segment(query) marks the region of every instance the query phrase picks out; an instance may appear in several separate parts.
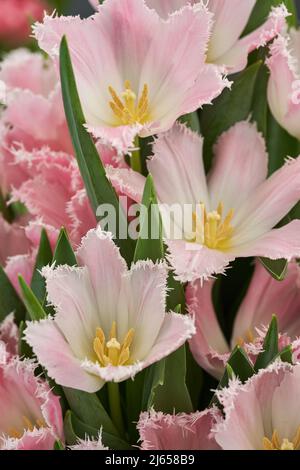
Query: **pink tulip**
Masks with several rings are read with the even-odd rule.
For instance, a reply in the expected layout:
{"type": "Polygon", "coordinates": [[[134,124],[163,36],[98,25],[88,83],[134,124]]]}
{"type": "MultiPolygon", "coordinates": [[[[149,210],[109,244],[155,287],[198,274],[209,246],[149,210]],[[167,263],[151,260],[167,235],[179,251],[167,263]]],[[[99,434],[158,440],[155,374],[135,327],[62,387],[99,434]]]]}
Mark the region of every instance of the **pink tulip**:
{"type": "Polygon", "coordinates": [[[273,313],[277,315],[280,334],[282,334],[280,346],[284,346],[300,337],[300,321],[299,317],[300,305],[300,269],[296,262],[290,262],[286,278],[281,282],[274,280],[261,264],[257,262],[252,280],[237,313],[230,342],[227,342],[220,328],[214,308],[212,298],[212,289],[214,285],[213,281],[205,282],[202,286],[200,281],[188,285],[186,292],[187,305],[190,315],[194,318],[196,326],[196,334],[190,339],[190,346],[194,357],[201,367],[220,380],[225,366],[231,351],[237,345],[243,346],[253,360],[262,349],[262,345],[266,330],[271,321],[273,313]]]}
{"type": "Polygon", "coordinates": [[[195,110],[204,104],[212,102],[229,83],[222,75],[222,68],[205,62],[207,48],[211,27],[211,14],[203,4],[185,7],[170,21],[163,21],[156,12],[150,10],[141,0],[106,0],[99,8],[97,14],[83,21],[78,17],[60,17],[46,16],[43,23],[37,23],[34,28],[35,36],[41,48],[58,60],[60,39],[65,35],[68,41],[78,88],[87,124],[88,130],[105,144],[111,144],[122,154],[133,148],[135,136],[146,137],[169,129],[178,117],[195,110]]]}
{"type": "Polygon", "coordinates": [[[39,0],[1,0],[0,32],[0,41],[10,45],[14,45],[15,46],[29,41],[30,37],[30,25],[32,21],[41,20],[43,16],[43,13],[46,8],[46,2],[39,0]]]}
{"type": "Polygon", "coordinates": [[[220,448],[211,432],[212,428],[220,417],[221,413],[216,408],[212,408],[205,411],[191,414],[177,414],[169,415],[154,411],[141,413],[137,427],[140,434],[141,446],[142,450],[218,450],[220,448]]]}
{"type": "Polygon", "coordinates": [[[300,423],[299,404],[300,382],[300,365],[291,366],[285,363],[276,362],[276,363],[261,371],[250,379],[243,385],[236,379],[230,381],[229,387],[217,392],[219,400],[224,407],[225,418],[221,418],[213,430],[217,443],[225,450],[300,450],[300,423]]]}
{"type": "Polygon", "coordinates": [[[126,264],[112,240],[110,234],[97,229],[91,230],[83,240],[77,255],[81,267],[60,266],[56,269],[48,267],[43,269],[43,274],[46,279],[48,299],[56,308],[56,317],[28,324],[25,335],[27,341],[32,347],[39,360],[54,380],[61,385],[90,392],[98,391],[107,381],[119,382],[134,376],[139,371],[175,351],[194,333],[194,325],[192,320],[186,316],[165,312],[167,268],[163,263],[154,264],[150,261],[138,262],[128,271],[126,264]]]}
{"type": "Polygon", "coordinates": [[[27,178],[30,173],[22,164],[15,165],[14,149],[21,147],[28,151],[46,146],[55,151],[63,151],[69,153],[73,151],[65,118],[58,79],[52,63],[39,54],[20,49],[9,53],[1,64],[0,79],[6,85],[5,110],[1,113],[0,126],[1,143],[0,150],[0,186],[3,193],[9,192],[12,187],[18,188],[27,178]]]}
{"type": "Polygon", "coordinates": [[[27,360],[22,361],[17,358],[10,358],[0,342],[0,393],[1,399],[0,434],[0,450],[52,450],[57,439],[63,440],[63,425],[61,408],[59,402],[59,398],[52,393],[47,383],[34,375],[35,366],[31,361],[27,360]]]}
{"type": "Polygon", "coordinates": [[[300,31],[292,29],[288,35],[284,36],[279,36],[270,47],[270,56],[266,62],[270,70],[270,77],[268,87],[268,100],[270,108],[274,117],[283,128],[294,137],[300,140],[300,31]]]}
{"type": "Polygon", "coordinates": [[[30,213],[43,223],[39,225],[47,225],[50,229],[50,233],[54,231],[56,235],[60,228],[64,226],[68,230],[73,244],[78,245],[83,237],[89,229],[96,226],[96,219],[93,213],[83,186],[77,164],[74,158],[62,152],[54,152],[45,147],[39,150],[26,151],[23,149],[13,151],[16,166],[21,165],[28,173],[27,179],[19,188],[12,191],[12,201],[20,201],[25,204],[30,213]]]}
{"type": "MultiPolygon", "coordinates": [[[[207,62],[224,66],[229,73],[235,73],[245,68],[247,64],[248,54],[257,48],[265,45],[282,31],[285,25],[285,17],[289,15],[284,5],[272,9],[266,22],[260,27],[249,34],[241,38],[243,32],[249,20],[256,0],[208,0],[207,5],[208,9],[213,15],[213,25],[207,53],[207,62]]],[[[189,1],[185,0],[146,0],[147,5],[151,8],[155,9],[162,17],[167,19],[170,14],[182,8],[189,3],[194,4],[201,3],[196,0],[189,1]]]]}
{"type": "MultiPolygon", "coordinates": [[[[224,273],[230,262],[239,257],[263,256],[273,259],[285,258],[289,260],[300,255],[300,221],[296,220],[278,229],[273,229],[300,199],[300,158],[294,160],[289,159],[281,169],[267,179],[268,158],[263,138],[254,125],[247,122],[239,122],[220,137],[215,148],[215,159],[210,174],[206,178],[202,157],[203,138],[178,123],[168,132],[159,136],[153,146],[154,157],[148,162],[148,168],[153,178],[162,214],[166,241],[169,251],[169,260],[175,271],[177,279],[183,282],[192,282],[198,279],[206,280],[218,273],[224,273]],[[173,224],[177,229],[172,232],[168,227],[173,224]]],[[[145,179],[140,175],[130,170],[109,168],[107,173],[114,185],[136,201],[141,201],[145,179]]]]}

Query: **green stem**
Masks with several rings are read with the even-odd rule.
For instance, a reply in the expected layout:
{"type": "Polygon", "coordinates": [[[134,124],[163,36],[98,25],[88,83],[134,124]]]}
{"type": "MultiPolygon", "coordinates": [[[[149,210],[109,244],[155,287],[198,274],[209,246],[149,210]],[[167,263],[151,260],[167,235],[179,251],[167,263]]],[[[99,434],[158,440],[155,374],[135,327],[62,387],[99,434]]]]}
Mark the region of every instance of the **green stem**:
{"type": "Polygon", "coordinates": [[[135,171],[139,172],[140,174],[142,171],[141,159],[140,150],[139,138],[140,137],[136,136],[134,143],[136,150],[133,151],[131,157],[130,161],[131,163],[131,168],[135,171]]]}
{"type": "Polygon", "coordinates": [[[109,382],[107,383],[108,387],[108,393],[110,410],[110,414],[113,422],[116,427],[120,433],[121,437],[125,435],[124,423],[123,422],[121,403],[120,397],[119,384],[114,382],[109,382]]]}

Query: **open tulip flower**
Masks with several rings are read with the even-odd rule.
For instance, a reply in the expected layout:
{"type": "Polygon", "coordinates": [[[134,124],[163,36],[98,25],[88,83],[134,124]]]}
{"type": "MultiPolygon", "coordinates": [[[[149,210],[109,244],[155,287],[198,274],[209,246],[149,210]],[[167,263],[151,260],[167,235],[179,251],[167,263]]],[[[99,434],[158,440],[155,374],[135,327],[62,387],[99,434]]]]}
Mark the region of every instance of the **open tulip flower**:
{"type": "Polygon", "coordinates": [[[195,320],[196,333],[190,341],[191,350],[197,362],[208,372],[219,379],[223,376],[225,365],[229,358],[231,352],[235,346],[239,345],[246,349],[250,357],[256,358],[258,353],[262,351],[262,345],[265,334],[265,329],[271,323],[273,313],[277,315],[279,330],[282,335],[280,339],[280,347],[284,346],[300,337],[300,322],[299,318],[300,304],[300,268],[294,261],[289,264],[286,278],[281,282],[273,279],[261,264],[257,262],[254,274],[245,297],[240,306],[235,318],[230,344],[226,340],[220,328],[213,304],[212,297],[213,281],[204,282],[202,286],[200,281],[188,285],[186,291],[186,299],[189,312],[195,320]]]}
{"type": "Polygon", "coordinates": [[[46,279],[49,302],[56,307],[56,317],[28,324],[25,334],[27,342],[31,345],[40,362],[47,369],[49,376],[62,385],[90,392],[98,391],[107,381],[120,382],[134,376],[144,368],[168,355],[180,347],[195,332],[193,320],[183,315],[165,312],[167,270],[165,264],[148,261],[140,261],[128,271],[125,261],[121,257],[109,234],[97,229],[89,231],[77,253],[81,267],[59,266],[55,268],[44,268],[43,273],[46,279]]]}
{"type": "MultiPolygon", "coordinates": [[[[295,220],[280,228],[273,229],[295,205],[300,197],[300,158],[294,160],[289,159],[281,169],[267,179],[268,161],[264,140],[254,125],[247,122],[239,122],[220,137],[215,148],[215,161],[207,178],[205,174],[202,156],[203,139],[198,135],[189,130],[183,125],[177,124],[168,132],[159,136],[153,146],[154,157],[148,162],[148,168],[153,177],[162,213],[165,228],[170,226],[171,217],[177,230],[166,232],[166,241],[169,251],[169,260],[178,279],[183,282],[192,282],[198,279],[205,280],[216,274],[224,272],[229,263],[238,257],[260,256],[275,259],[285,258],[289,260],[300,255],[300,220],[295,220]],[[177,207],[182,208],[178,217],[177,207]]],[[[144,178],[135,176],[131,170],[110,168],[108,172],[113,183],[137,200],[141,200],[144,178]]]]}
{"type": "Polygon", "coordinates": [[[270,72],[270,77],[268,87],[268,102],[273,115],[280,125],[290,134],[300,140],[300,31],[295,29],[291,29],[290,33],[283,36],[281,35],[270,45],[270,56],[267,61],[270,72]]]}
{"type": "Polygon", "coordinates": [[[59,439],[63,439],[63,430],[62,413],[58,398],[51,391],[47,383],[34,376],[34,372],[36,365],[28,360],[22,361],[15,357],[9,357],[8,353],[0,340],[0,393],[1,399],[0,434],[0,450],[53,450],[55,441],[59,439]]]}
{"type": "Polygon", "coordinates": [[[171,19],[165,21],[154,11],[149,9],[142,0],[106,0],[99,8],[97,14],[83,21],[78,17],[58,17],[46,16],[43,23],[35,25],[34,32],[40,46],[54,58],[58,58],[60,41],[64,34],[68,41],[78,88],[88,128],[96,138],[100,138],[103,143],[112,144],[120,152],[124,152],[133,147],[136,134],[144,137],[168,130],[178,117],[195,110],[201,106],[210,102],[230,84],[222,75],[222,68],[206,63],[206,53],[212,22],[212,15],[202,3],[194,6],[188,5],[171,19]]]}
{"type": "Polygon", "coordinates": [[[228,387],[217,393],[219,400],[224,406],[225,417],[215,426],[214,431],[216,441],[223,450],[300,450],[300,419],[298,403],[300,388],[300,365],[292,366],[281,362],[277,362],[268,368],[260,371],[257,375],[252,377],[243,385],[237,380],[232,380],[228,387]]]}

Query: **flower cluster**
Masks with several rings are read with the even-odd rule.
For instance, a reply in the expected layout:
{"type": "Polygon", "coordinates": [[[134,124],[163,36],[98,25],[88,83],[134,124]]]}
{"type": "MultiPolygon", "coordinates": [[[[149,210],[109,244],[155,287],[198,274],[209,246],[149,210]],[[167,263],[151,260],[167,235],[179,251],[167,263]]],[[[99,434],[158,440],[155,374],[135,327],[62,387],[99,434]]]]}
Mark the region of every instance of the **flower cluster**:
{"type": "Polygon", "coordinates": [[[0,400],[0,449],[41,450],[65,449],[82,450],[132,449],[153,450],[300,450],[300,418],[297,407],[300,390],[300,142],[300,34],[295,11],[287,11],[292,2],[273,2],[267,17],[256,0],[90,0],[95,14],[84,19],[51,11],[50,2],[8,0],[1,3],[0,48],[3,55],[0,67],[0,400]]]}

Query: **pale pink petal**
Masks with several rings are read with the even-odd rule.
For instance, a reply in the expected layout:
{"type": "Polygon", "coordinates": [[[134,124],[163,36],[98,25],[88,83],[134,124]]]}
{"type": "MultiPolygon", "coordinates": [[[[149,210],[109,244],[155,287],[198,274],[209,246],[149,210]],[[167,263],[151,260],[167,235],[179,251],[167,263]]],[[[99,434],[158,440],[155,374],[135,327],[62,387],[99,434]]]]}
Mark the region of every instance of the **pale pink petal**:
{"type": "Polygon", "coordinates": [[[168,259],[175,272],[175,277],[182,282],[193,282],[198,279],[207,280],[215,274],[224,274],[226,269],[231,261],[235,260],[235,255],[233,254],[210,249],[203,245],[192,243],[188,243],[182,240],[166,240],[169,252],[168,259]]]}
{"type": "Polygon", "coordinates": [[[297,203],[300,198],[300,157],[296,159],[289,159],[286,164],[260,185],[256,189],[253,195],[244,202],[236,212],[234,219],[235,232],[232,241],[233,246],[244,244],[266,234],[271,229],[278,224],[297,203]]]}
{"type": "Polygon", "coordinates": [[[244,121],[236,124],[220,137],[214,150],[215,156],[214,164],[209,177],[209,190],[211,201],[211,210],[216,209],[221,201],[224,205],[224,213],[227,214],[229,210],[233,208],[237,209],[243,202],[251,197],[253,192],[267,177],[268,169],[268,157],[266,150],[265,142],[261,134],[257,130],[256,125],[244,121]]]}
{"type": "Polygon", "coordinates": [[[203,140],[198,134],[191,131],[184,125],[176,123],[172,129],[166,133],[160,135],[155,141],[153,148],[154,157],[148,162],[148,168],[154,180],[155,187],[159,201],[171,205],[175,203],[184,204],[194,204],[202,202],[207,204],[209,199],[208,196],[206,180],[202,156],[203,140]]]}
{"type": "Polygon", "coordinates": [[[288,270],[286,278],[281,282],[276,281],[266,270],[261,263],[257,262],[254,274],[246,295],[240,307],[235,320],[233,334],[232,347],[237,343],[238,338],[245,338],[249,331],[255,335],[256,333],[255,328],[269,325],[273,314],[276,314],[278,320],[280,332],[286,333],[294,339],[300,335],[300,320],[299,316],[300,306],[300,271],[296,262],[291,262],[288,266],[288,270]]]}
{"type": "Polygon", "coordinates": [[[18,276],[21,275],[24,279],[27,284],[30,285],[33,273],[35,262],[35,253],[31,254],[25,255],[17,255],[12,257],[8,259],[5,269],[5,271],[10,281],[14,287],[17,292],[21,295],[21,289],[19,283],[18,276]]]}
{"type": "Polygon", "coordinates": [[[153,411],[141,413],[137,427],[140,433],[141,447],[142,450],[216,450],[220,449],[211,432],[212,427],[215,422],[219,412],[215,407],[204,411],[191,414],[166,415],[161,412],[153,411]]]}
{"type": "Polygon", "coordinates": [[[211,39],[210,40],[208,54],[208,60],[211,62],[217,61],[220,57],[232,48],[238,40],[246,26],[256,0],[245,0],[241,2],[240,0],[209,0],[208,5],[209,10],[214,14],[214,21],[211,39]]]}
{"type": "MultiPolygon", "coordinates": [[[[89,231],[78,250],[77,255],[78,262],[86,267],[93,292],[93,297],[98,314],[98,320],[102,322],[94,327],[100,326],[108,337],[113,322],[117,317],[118,307],[117,303],[121,288],[122,280],[122,276],[127,272],[127,266],[112,238],[111,234],[104,232],[99,227],[98,229],[89,231]]],[[[93,332],[95,336],[95,328],[93,332]]]]}
{"type": "Polygon", "coordinates": [[[283,258],[290,260],[300,255],[300,220],[295,220],[281,228],[272,230],[258,238],[243,245],[235,247],[230,252],[237,257],[253,257],[251,256],[266,257],[272,259],[279,259],[283,258]]]}
{"type": "Polygon", "coordinates": [[[144,360],[152,349],[154,345],[165,320],[166,300],[167,266],[162,263],[154,264],[151,260],[140,261],[133,266],[127,276],[123,278],[122,286],[120,295],[118,317],[118,334],[121,338],[124,337],[129,329],[133,328],[135,332],[135,336],[132,345],[130,349],[132,361],[140,360],[144,360]],[[147,330],[147,335],[142,334],[147,330]]]}
{"type": "Polygon", "coordinates": [[[283,379],[280,384],[275,390],[272,401],[272,422],[274,429],[278,429],[279,432],[282,439],[287,438],[292,442],[299,428],[300,416],[298,404],[299,400],[300,374],[300,366],[298,365],[293,368],[292,372],[285,374],[283,379]]]}
{"type": "Polygon", "coordinates": [[[249,53],[254,50],[265,45],[285,29],[286,25],[285,18],[289,15],[284,4],[277,7],[273,7],[268,19],[262,26],[243,38],[237,41],[230,50],[226,52],[216,60],[214,62],[221,65],[225,65],[228,72],[233,73],[239,72],[246,67],[249,53]]]}
{"type": "Polygon", "coordinates": [[[172,313],[165,314],[164,322],[153,347],[150,353],[145,360],[145,368],[152,364],[169,355],[176,350],[195,334],[195,329],[194,320],[185,315],[183,315],[172,313]]]}
{"type": "Polygon", "coordinates": [[[70,237],[73,243],[78,246],[80,244],[81,240],[87,233],[91,229],[96,227],[97,223],[96,218],[89,202],[85,189],[83,189],[76,192],[76,193],[67,204],[66,210],[71,220],[71,226],[70,237]]]}
{"type": "Polygon", "coordinates": [[[74,388],[92,393],[98,391],[103,385],[103,381],[98,377],[85,372],[81,365],[81,361],[73,355],[73,353],[65,338],[56,325],[54,321],[49,319],[38,322],[29,322],[24,333],[27,342],[32,347],[40,362],[47,370],[50,377],[54,379],[59,384],[68,387],[74,388]]]}
{"type": "Polygon", "coordinates": [[[7,258],[15,255],[19,255],[28,253],[30,249],[30,244],[25,234],[24,228],[23,228],[21,222],[20,224],[16,222],[12,224],[10,224],[4,220],[1,214],[0,217],[0,264],[5,265],[7,258]]]}
{"type": "Polygon", "coordinates": [[[270,45],[270,56],[266,62],[271,72],[268,87],[268,101],[272,114],[282,127],[287,130],[290,134],[299,139],[300,137],[300,128],[299,124],[300,118],[300,58],[298,53],[300,32],[295,30],[290,32],[290,36],[280,36],[270,45]]]}
{"type": "Polygon", "coordinates": [[[113,166],[106,166],[106,172],[107,176],[111,182],[118,194],[122,194],[139,203],[142,201],[143,193],[146,180],[144,176],[130,169],[116,168],[111,167],[113,166]]]}
{"type": "Polygon", "coordinates": [[[217,319],[212,300],[212,291],[214,283],[211,281],[204,282],[202,286],[200,280],[187,286],[186,291],[186,299],[188,311],[195,321],[196,333],[189,341],[190,348],[196,361],[203,368],[212,375],[220,379],[224,371],[224,362],[221,357],[229,353],[229,347],[223,334],[217,319]],[[218,359],[217,355],[221,356],[218,359]]]}
{"type": "Polygon", "coordinates": [[[54,305],[56,310],[55,322],[69,344],[75,356],[79,359],[83,360],[87,357],[94,357],[93,340],[96,334],[96,328],[101,325],[98,313],[95,294],[94,294],[89,275],[86,267],[80,268],[65,266],[60,266],[54,270],[48,267],[43,268],[42,273],[46,279],[47,297],[48,302],[54,305]]]}
{"type": "Polygon", "coordinates": [[[110,166],[114,167],[115,168],[129,168],[127,164],[123,155],[120,157],[117,152],[116,149],[111,146],[104,145],[101,141],[97,141],[99,142],[96,142],[96,147],[100,156],[101,160],[105,167],[110,166]]]}
{"type": "Polygon", "coordinates": [[[81,363],[82,369],[88,374],[99,377],[99,380],[106,382],[121,382],[128,379],[133,378],[138,373],[146,367],[145,362],[137,362],[133,365],[121,366],[114,366],[110,365],[103,367],[97,362],[86,360],[81,363]]]}

